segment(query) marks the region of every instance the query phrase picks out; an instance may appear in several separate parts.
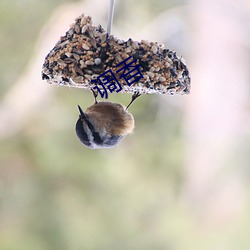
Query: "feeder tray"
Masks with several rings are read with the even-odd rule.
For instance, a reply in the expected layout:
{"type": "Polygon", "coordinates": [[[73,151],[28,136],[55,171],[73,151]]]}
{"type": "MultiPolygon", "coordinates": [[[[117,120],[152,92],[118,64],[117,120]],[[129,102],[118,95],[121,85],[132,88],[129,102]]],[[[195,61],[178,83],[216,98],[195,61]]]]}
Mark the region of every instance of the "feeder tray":
{"type": "Polygon", "coordinates": [[[155,93],[164,94],[188,94],[190,90],[190,81],[189,72],[182,57],[176,55],[176,52],[164,48],[164,45],[160,45],[156,42],[151,42],[143,40],[138,42],[132,40],[124,41],[108,34],[100,25],[97,27],[92,25],[91,17],[82,15],[75,20],[75,22],[67,32],[65,36],[62,36],[55,46],[46,57],[42,70],[42,79],[51,84],[87,89],[91,89],[96,86],[103,90],[102,84],[97,81],[91,81],[98,79],[99,76],[109,70],[112,71],[122,87],[121,93],[128,93],[151,94],[155,93]],[[117,65],[130,57],[136,62],[143,77],[129,86],[123,77],[121,79],[122,71],[116,73],[118,70],[117,65]]]}

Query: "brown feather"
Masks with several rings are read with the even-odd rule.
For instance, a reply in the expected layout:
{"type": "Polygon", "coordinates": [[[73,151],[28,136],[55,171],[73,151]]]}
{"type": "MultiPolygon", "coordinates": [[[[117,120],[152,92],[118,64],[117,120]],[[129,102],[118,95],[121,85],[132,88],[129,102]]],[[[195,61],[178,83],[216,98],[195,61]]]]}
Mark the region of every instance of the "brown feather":
{"type": "Polygon", "coordinates": [[[85,113],[87,115],[98,131],[107,131],[109,134],[114,135],[126,135],[132,133],[134,128],[134,119],[132,115],[127,111],[123,105],[117,103],[105,102],[99,102],[87,108],[85,113]]]}

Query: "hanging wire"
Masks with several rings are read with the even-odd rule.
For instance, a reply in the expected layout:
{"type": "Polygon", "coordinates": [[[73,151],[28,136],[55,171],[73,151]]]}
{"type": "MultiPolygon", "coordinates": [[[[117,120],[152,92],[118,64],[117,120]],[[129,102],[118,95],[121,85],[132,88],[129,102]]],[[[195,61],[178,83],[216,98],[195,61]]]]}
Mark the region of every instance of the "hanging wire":
{"type": "Polygon", "coordinates": [[[111,33],[113,18],[114,12],[115,0],[110,0],[110,4],[109,8],[108,17],[107,32],[109,34],[111,33]]]}

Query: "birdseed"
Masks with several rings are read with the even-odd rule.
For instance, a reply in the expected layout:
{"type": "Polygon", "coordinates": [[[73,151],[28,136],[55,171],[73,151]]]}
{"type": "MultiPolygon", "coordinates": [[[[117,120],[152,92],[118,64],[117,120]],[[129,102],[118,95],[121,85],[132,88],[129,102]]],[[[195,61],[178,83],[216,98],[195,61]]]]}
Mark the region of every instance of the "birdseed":
{"type": "Polygon", "coordinates": [[[62,86],[69,86],[78,88],[91,89],[97,85],[101,88],[103,87],[97,83],[91,82],[97,76],[109,70],[113,72],[117,71],[116,65],[131,56],[136,60],[143,77],[129,87],[124,79],[120,77],[122,73],[114,73],[122,87],[121,93],[131,93],[150,94],[154,93],[165,94],[188,94],[190,91],[190,79],[189,72],[182,57],[178,56],[176,52],[164,48],[164,45],[160,45],[156,42],[151,42],[144,40],[137,42],[131,39],[124,41],[106,33],[106,32],[100,25],[97,27],[92,25],[91,17],[82,15],[74,21],[75,22],[67,32],[65,36],[62,36],[55,46],[46,57],[42,70],[42,79],[52,84],[56,84],[62,86]]]}

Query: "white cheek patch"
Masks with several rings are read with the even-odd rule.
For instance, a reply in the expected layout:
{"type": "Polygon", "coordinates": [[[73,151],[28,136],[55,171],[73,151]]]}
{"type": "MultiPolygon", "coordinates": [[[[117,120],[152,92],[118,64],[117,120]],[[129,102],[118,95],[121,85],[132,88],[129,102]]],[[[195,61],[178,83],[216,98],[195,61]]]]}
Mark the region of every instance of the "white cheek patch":
{"type": "Polygon", "coordinates": [[[83,126],[86,133],[88,137],[90,143],[92,148],[93,147],[94,148],[95,143],[94,142],[94,138],[92,132],[89,128],[87,124],[85,123],[87,122],[83,122],[83,126]]]}

